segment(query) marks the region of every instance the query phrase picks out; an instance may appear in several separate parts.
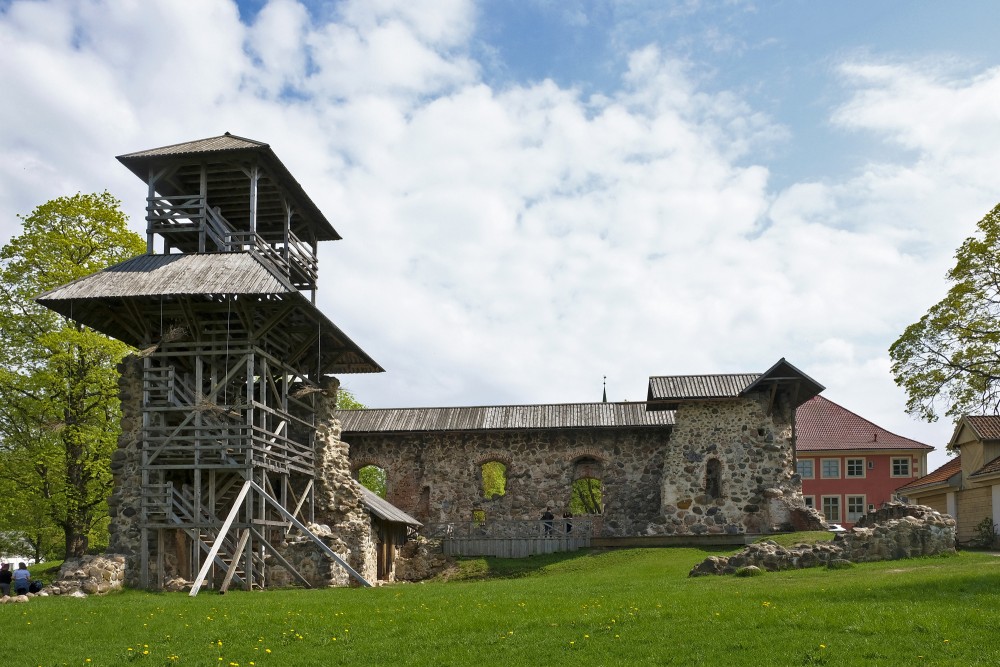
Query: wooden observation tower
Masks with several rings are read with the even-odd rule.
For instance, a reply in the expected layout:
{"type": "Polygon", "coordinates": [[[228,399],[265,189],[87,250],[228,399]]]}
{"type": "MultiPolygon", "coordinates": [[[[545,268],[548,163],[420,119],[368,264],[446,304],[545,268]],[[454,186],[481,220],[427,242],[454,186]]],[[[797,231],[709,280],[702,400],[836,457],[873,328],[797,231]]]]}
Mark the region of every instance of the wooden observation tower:
{"type": "Polygon", "coordinates": [[[137,538],[134,557],[141,587],[162,587],[165,571],[195,581],[195,591],[206,578],[222,590],[232,582],[247,588],[265,586],[267,555],[297,574],[282,556],[280,546],[289,532],[314,520],[316,408],[333,374],[379,372],[383,370],[314,306],[318,275],[317,245],[341,238],[267,144],[227,134],[222,136],[128,154],[117,158],[147,184],[147,254],[46,293],[37,300],[51,309],[138,348],[139,354],[131,363],[136,399],[133,416],[123,392],[123,424],[134,423],[135,461],[123,472],[135,489],[135,507],[121,515],[137,538]]]}

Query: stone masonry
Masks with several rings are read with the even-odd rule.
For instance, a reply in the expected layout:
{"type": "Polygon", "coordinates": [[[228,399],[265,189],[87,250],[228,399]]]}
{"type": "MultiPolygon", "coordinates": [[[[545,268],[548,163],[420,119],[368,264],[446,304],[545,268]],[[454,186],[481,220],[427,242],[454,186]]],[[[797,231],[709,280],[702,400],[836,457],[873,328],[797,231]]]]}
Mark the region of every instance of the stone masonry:
{"type": "Polygon", "coordinates": [[[700,576],[710,574],[733,574],[745,567],[756,567],[771,571],[834,565],[838,562],[870,562],[955,553],[956,521],[948,515],[943,515],[928,507],[893,504],[863,517],[866,527],[856,528],[851,532],[837,535],[833,541],[813,544],[800,544],[788,549],[769,540],[749,546],[739,553],[728,557],[709,557],[692,569],[689,576],[700,576]]]}
{"type": "MultiPolygon", "coordinates": [[[[316,440],[317,458],[315,523],[309,529],[368,581],[373,583],[377,578],[375,532],[371,516],[363,503],[360,483],[351,476],[347,444],[340,439],[340,423],[333,415],[339,383],[335,381],[328,385],[318,403],[316,440]]],[[[282,549],[282,554],[312,586],[345,586],[355,582],[342,567],[324,554],[311,540],[299,536],[288,541],[282,549]]],[[[285,568],[273,564],[268,573],[269,581],[274,585],[291,585],[294,581],[285,568]]]]}
{"type": "Polygon", "coordinates": [[[793,522],[792,511],[796,508],[805,511],[800,478],[794,474],[793,411],[785,400],[775,404],[769,416],[765,395],[709,403],[682,404],[677,409],[676,422],[669,446],[664,452],[664,471],[661,495],[664,533],[718,534],[765,533],[776,527],[789,528],[793,522]],[[717,461],[720,488],[713,495],[706,482],[712,460],[717,461]]]}
{"type": "Polygon", "coordinates": [[[143,392],[142,373],[142,360],[135,356],[127,356],[118,367],[120,375],[119,383],[122,417],[122,431],[118,441],[118,448],[112,456],[111,469],[114,479],[114,490],[108,501],[110,517],[110,534],[108,554],[121,554],[125,559],[125,584],[130,587],[139,587],[139,571],[141,504],[141,413],[143,392]]]}
{"type": "Polygon", "coordinates": [[[470,521],[474,510],[483,510],[488,518],[537,520],[548,506],[559,515],[568,504],[578,462],[589,461],[588,474],[598,474],[603,484],[604,533],[630,535],[655,532],[660,518],[660,481],[663,469],[663,453],[669,434],[661,429],[479,431],[475,433],[429,433],[394,435],[350,435],[351,466],[355,470],[371,463],[387,470],[387,500],[424,523],[470,521]],[[507,466],[506,494],[488,499],[482,496],[481,465],[490,461],[499,461],[507,466]]]}
{"type": "Polygon", "coordinates": [[[676,426],[616,428],[536,429],[347,434],[353,471],[370,464],[386,470],[388,501],[426,523],[471,521],[474,511],[484,511],[487,519],[538,519],[548,506],[557,516],[568,506],[573,482],[584,473],[601,479],[604,511],[595,534],[608,537],[770,532],[774,527],[813,528],[823,526],[818,515],[805,507],[793,462],[792,409],[786,400],[778,401],[769,414],[767,396],[763,393],[727,400],[682,404],[676,411],[676,426]],[[504,464],[508,472],[506,494],[489,499],[482,496],[481,465],[494,460],[504,464]],[[709,480],[713,470],[717,479],[714,485],[709,480]]]}

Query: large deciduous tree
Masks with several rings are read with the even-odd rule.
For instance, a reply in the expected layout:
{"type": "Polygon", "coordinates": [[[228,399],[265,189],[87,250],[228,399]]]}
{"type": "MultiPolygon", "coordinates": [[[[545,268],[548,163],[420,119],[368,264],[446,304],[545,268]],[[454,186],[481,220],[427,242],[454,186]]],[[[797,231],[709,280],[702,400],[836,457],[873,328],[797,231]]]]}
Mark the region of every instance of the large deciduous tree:
{"type": "Polygon", "coordinates": [[[9,504],[21,510],[3,515],[6,530],[17,530],[29,537],[39,530],[39,511],[64,533],[66,557],[83,556],[95,529],[106,528],[106,501],[112,487],[110,461],[121,425],[116,366],[130,348],[38,305],[33,299],[41,293],[144,252],[145,241],[129,229],[118,200],[106,192],[58,198],[41,205],[22,219],[23,231],[0,250],[0,402],[0,475],[5,489],[16,496],[9,504]]]}
{"type": "Polygon", "coordinates": [[[919,321],[909,326],[890,348],[893,375],[897,384],[905,389],[908,395],[907,412],[927,421],[937,421],[941,405],[945,408],[944,414],[956,419],[965,414],[1000,414],[1000,204],[978,222],[976,234],[965,241],[956,253],[956,263],[946,276],[951,286],[943,299],[931,307],[919,321]]]}

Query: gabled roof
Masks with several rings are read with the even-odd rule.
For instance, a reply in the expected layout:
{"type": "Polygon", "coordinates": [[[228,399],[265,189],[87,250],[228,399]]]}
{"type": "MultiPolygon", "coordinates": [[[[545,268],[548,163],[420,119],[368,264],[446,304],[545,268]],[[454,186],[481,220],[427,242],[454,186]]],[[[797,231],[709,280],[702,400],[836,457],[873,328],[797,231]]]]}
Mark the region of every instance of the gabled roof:
{"type": "Polygon", "coordinates": [[[932,446],[892,433],[863,418],[851,411],[821,396],[815,396],[799,406],[796,412],[796,450],[803,452],[814,451],[866,449],[871,450],[934,450],[932,446]]]}
{"type": "Polygon", "coordinates": [[[224,205],[227,218],[241,229],[247,228],[241,222],[249,215],[251,198],[250,179],[246,174],[246,167],[253,164],[262,167],[262,178],[257,182],[256,198],[257,231],[274,234],[284,227],[287,211],[283,203],[287,201],[293,204],[292,230],[301,240],[308,241],[314,238],[318,241],[339,240],[340,236],[269,146],[263,142],[227,134],[119,155],[117,159],[144,182],[148,182],[151,171],[171,170],[169,176],[156,181],[155,189],[162,196],[192,195],[200,192],[202,163],[206,163],[208,175],[209,205],[224,205]]]}
{"type": "Polygon", "coordinates": [[[410,515],[399,509],[364,486],[361,486],[363,497],[363,502],[370,512],[379,518],[386,521],[405,524],[419,528],[422,524],[410,515]]]}
{"type": "Polygon", "coordinates": [[[623,403],[592,403],[435,408],[413,408],[342,410],[336,412],[344,433],[379,433],[545,429],[628,427],[664,427],[674,425],[674,413],[670,411],[648,411],[643,402],[623,403]]]}
{"type": "MultiPolygon", "coordinates": [[[[980,440],[993,440],[1000,439],[1000,416],[994,415],[969,415],[963,417],[960,423],[963,422],[969,426],[980,440]]],[[[956,427],[956,434],[958,430],[956,427]]]]}
{"type": "Polygon", "coordinates": [[[649,378],[647,401],[661,405],[650,405],[650,409],[672,409],[679,401],[709,400],[741,397],[757,391],[782,392],[790,398],[793,407],[797,407],[823,390],[823,386],[782,358],[764,373],[752,373],[674,376],[653,376],[649,378]]]}
{"type": "Polygon", "coordinates": [[[925,488],[948,485],[958,486],[958,480],[950,481],[955,476],[961,474],[962,469],[960,456],[956,456],[943,465],[926,475],[901,486],[897,488],[897,491],[913,492],[925,488]]]}

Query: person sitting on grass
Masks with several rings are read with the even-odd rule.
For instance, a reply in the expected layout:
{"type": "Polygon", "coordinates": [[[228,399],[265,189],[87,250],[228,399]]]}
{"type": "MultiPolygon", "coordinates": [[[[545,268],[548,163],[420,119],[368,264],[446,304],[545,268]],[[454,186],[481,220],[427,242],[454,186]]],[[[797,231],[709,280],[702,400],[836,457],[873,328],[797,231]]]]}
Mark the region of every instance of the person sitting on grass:
{"type": "Polygon", "coordinates": [[[17,595],[24,595],[28,593],[30,584],[30,573],[25,563],[24,562],[20,562],[17,569],[13,573],[13,582],[15,591],[17,595]]]}

